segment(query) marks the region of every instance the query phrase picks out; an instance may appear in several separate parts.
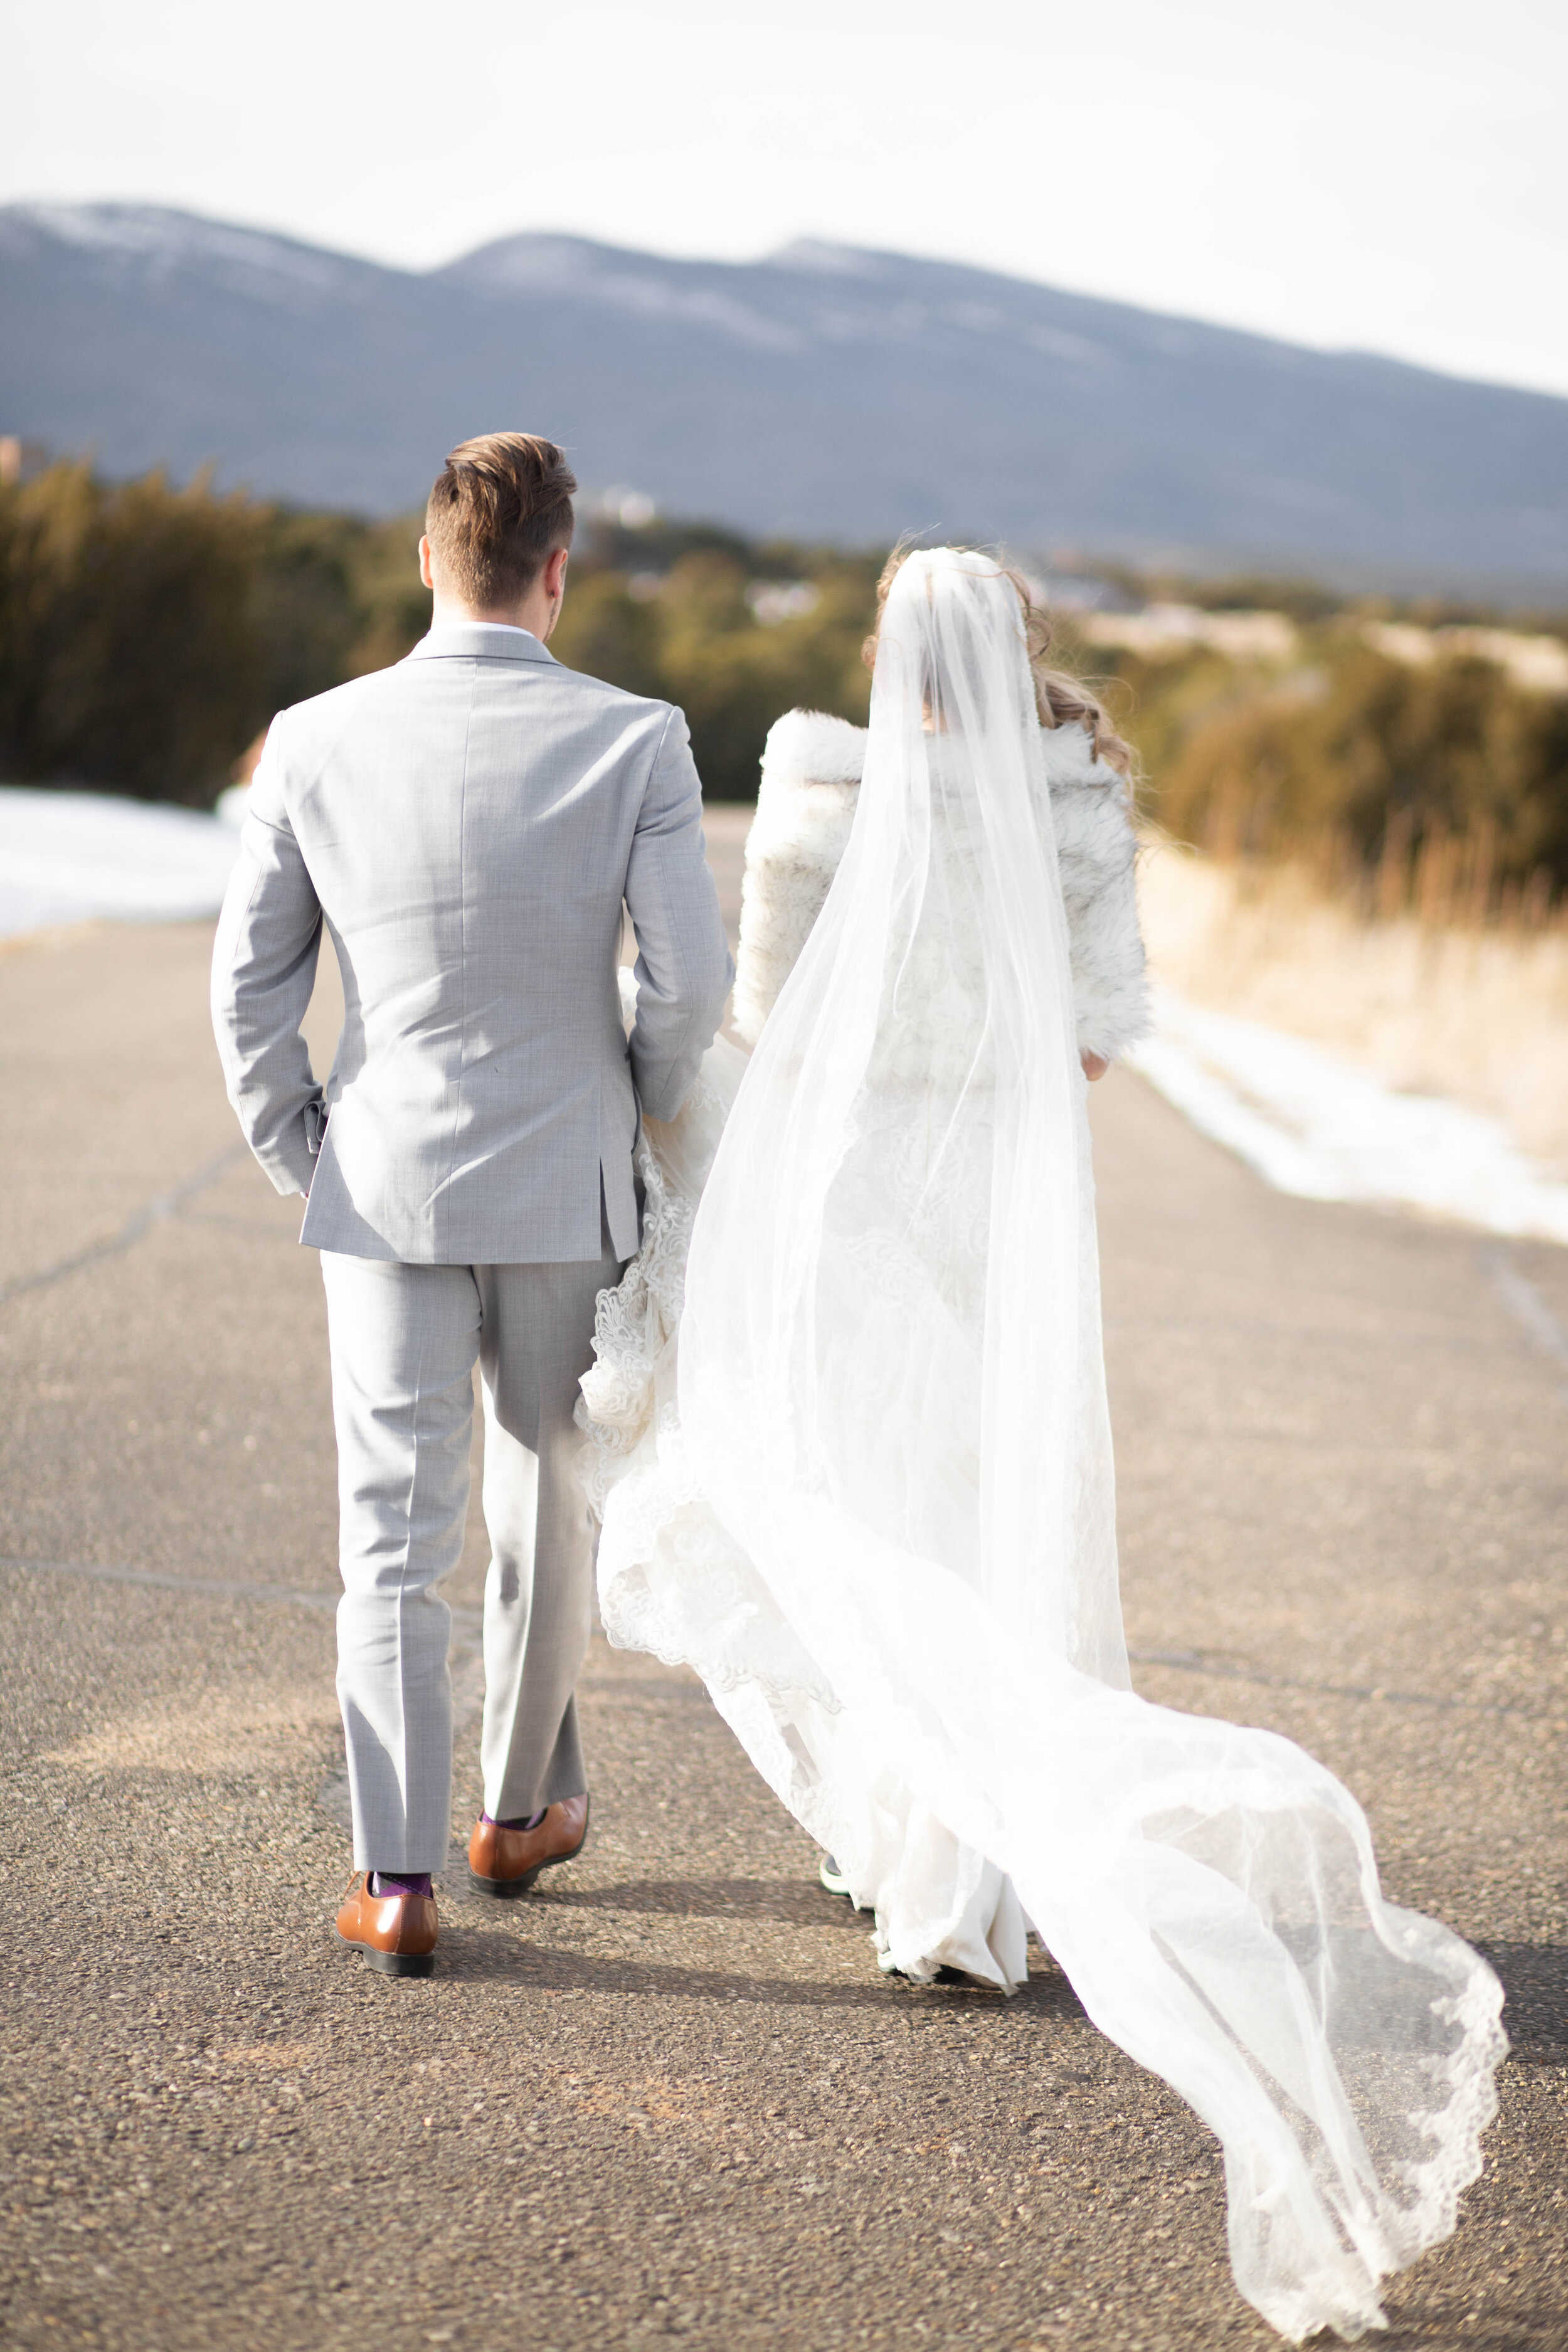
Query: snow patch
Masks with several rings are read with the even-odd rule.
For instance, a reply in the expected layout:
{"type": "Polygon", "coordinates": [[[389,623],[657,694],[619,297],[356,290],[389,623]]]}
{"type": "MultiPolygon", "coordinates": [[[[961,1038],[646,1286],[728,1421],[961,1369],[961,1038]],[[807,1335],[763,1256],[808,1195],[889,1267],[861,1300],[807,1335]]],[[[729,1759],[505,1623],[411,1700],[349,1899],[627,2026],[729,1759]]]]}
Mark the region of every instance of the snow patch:
{"type": "Polygon", "coordinates": [[[1499,1122],[1442,1098],[1404,1094],[1305,1040],[1256,1023],[1199,1008],[1162,990],[1155,996],[1155,1034],[1127,1058],[1199,1130],[1229,1149],[1277,1190],[1301,1197],[1413,1209],[1501,1234],[1568,1243],[1568,1185],[1554,1181],[1521,1153],[1499,1122]]]}
{"type": "Polygon", "coordinates": [[[0,938],[85,919],[181,920],[214,915],[220,905],[239,845],[236,825],[212,814],[86,793],[0,787],[0,938]]]}
{"type": "Polygon", "coordinates": [[[375,274],[376,267],[264,231],[209,219],[169,207],[107,203],[71,204],[41,202],[6,206],[6,218],[60,242],[90,250],[136,257],[167,268],[192,259],[204,259],[295,280],[326,290],[336,289],[354,275],[375,274]]]}

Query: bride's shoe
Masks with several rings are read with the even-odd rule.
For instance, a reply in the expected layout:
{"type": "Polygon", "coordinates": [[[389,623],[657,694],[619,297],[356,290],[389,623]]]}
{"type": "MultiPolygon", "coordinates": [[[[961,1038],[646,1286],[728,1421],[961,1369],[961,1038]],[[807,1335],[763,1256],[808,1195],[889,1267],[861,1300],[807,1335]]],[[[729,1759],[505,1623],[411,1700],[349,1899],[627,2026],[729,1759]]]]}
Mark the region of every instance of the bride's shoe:
{"type": "Polygon", "coordinates": [[[854,1903],[849,1883],[833,1856],[824,1853],[819,1865],[818,1875],[820,1884],[831,1894],[841,1895],[854,1903]]]}

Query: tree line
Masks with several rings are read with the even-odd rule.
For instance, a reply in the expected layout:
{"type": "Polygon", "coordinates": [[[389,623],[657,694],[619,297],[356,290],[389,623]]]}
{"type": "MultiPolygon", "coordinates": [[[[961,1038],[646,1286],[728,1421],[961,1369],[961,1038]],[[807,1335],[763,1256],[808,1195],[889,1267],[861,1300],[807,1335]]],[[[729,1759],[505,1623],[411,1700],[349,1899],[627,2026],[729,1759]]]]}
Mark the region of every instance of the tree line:
{"type": "MultiPolygon", "coordinates": [[[[58,464],[24,482],[0,485],[0,781],[77,786],[207,807],[276,710],[403,656],[428,626],[430,602],[417,577],[418,517],[378,524],[342,514],[301,512],[151,475],[130,482],[106,483],[81,464],[58,464]]],[[[655,526],[641,533],[591,522],[574,551],[573,583],[552,648],[565,663],[684,707],[707,789],[717,798],[753,796],[761,746],[773,718],[798,702],[864,719],[868,687],[859,661],[879,560],[755,543],[721,530],[655,526]],[[759,619],[754,583],[779,576],[805,593],[778,620],[759,619]]]]}
{"type": "MultiPolygon", "coordinates": [[[[429,600],[416,579],[417,517],[388,522],[294,510],[155,475],[116,484],[70,462],[0,488],[0,780],[66,784],[208,806],[274,710],[402,656],[428,625],[429,600]]],[[[1298,622],[1301,656],[1283,672],[1195,647],[1160,658],[1076,644],[1070,614],[1060,629],[1063,661],[1098,680],[1141,758],[1141,806],[1168,834],[1224,854],[1326,856],[1365,875],[1464,870],[1469,893],[1568,890],[1568,698],[1525,688],[1491,662],[1458,657],[1410,667],[1368,646],[1359,625],[1365,610],[1310,584],[1182,583],[1192,602],[1270,604],[1298,622]]],[[[683,707],[707,792],[715,799],[752,798],[766,729],[784,709],[800,704],[864,721],[869,684],[860,658],[882,555],[758,541],[716,528],[655,523],[641,530],[589,519],[574,549],[571,587],[552,649],[564,663],[683,707]]],[[[1151,585],[1128,573],[1116,585],[1135,598],[1151,585]]]]}
{"type": "Polygon", "coordinates": [[[1368,646],[1355,609],[1321,619],[1303,632],[1300,658],[1283,673],[1226,661],[1204,651],[1153,661],[1132,654],[1099,655],[1112,700],[1141,755],[1143,811],[1172,837],[1219,856],[1305,861],[1387,914],[1418,900],[1435,919],[1478,919],[1521,901],[1541,914],[1568,888],[1568,696],[1524,688],[1492,661],[1459,656],[1413,667],[1368,646]]]}

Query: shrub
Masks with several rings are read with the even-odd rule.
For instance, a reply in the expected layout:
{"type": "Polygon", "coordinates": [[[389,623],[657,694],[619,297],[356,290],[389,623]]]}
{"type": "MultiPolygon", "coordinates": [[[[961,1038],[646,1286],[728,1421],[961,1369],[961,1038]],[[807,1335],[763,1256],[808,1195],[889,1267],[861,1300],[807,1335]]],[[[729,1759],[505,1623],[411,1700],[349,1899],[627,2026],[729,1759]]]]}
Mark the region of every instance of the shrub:
{"type": "Polygon", "coordinates": [[[708,798],[743,801],[755,797],[760,756],[769,727],[786,709],[802,704],[864,722],[869,685],[858,654],[871,618],[877,562],[818,556],[805,568],[800,551],[771,548],[746,551],[744,542],[714,543],[671,550],[674,559],[663,572],[623,569],[625,551],[616,546],[612,569],[589,538],[551,646],[559,659],[638,693],[655,695],[680,705],[689,724],[697,763],[708,798]],[[769,575],[808,579],[817,596],[813,609],[768,625],[757,619],[748,594],[758,571],[765,563],[769,575]]]}
{"type": "Polygon", "coordinates": [[[178,489],[157,474],[116,486],[98,481],[84,465],[57,465],[31,480],[0,487],[0,773],[9,780],[79,785],[195,805],[209,805],[243,750],[278,709],[403,654],[427,624],[428,602],[412,568],[415,531],[328,515],[300,515],[214,493],[204,480],[178,489]]]}
{"type": "Polygon", "coordinates": [[[1485,837],[1489,876],[1500,884],[1545,872],[1558,889],[1568,884],[1568,698],[1521,688],[1492,664],[1462,657],[1407,667],[1351,640],[1329,646],[1315,669],[1292,682],[1211,704],[1181,730],[1150,802],[1166,828],[1204,846],[1266,855],[1310,850],[1329,835],[1342,838],[1364,865],[1415,852],[1425,839],[1485,837]]]}

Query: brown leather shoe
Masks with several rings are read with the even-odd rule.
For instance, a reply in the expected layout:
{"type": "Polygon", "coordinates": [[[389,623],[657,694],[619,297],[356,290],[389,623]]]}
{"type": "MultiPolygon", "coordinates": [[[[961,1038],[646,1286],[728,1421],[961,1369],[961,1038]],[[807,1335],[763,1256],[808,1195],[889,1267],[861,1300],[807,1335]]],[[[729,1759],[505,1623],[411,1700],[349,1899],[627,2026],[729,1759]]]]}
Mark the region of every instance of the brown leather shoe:
{"type": "Polygon", "coordinates": [[[437,1913],[434,1896],[403,1893],[372,1895],[366,1873],[358,1874],[338,1912],[335,1930],[340,1940],[363,1951],[367,1965],[379,1971],[399,1976],[426,1976],[431,1974],[437,1935],[437,1913]]]}
{"type": "Polygon", "coordinates": [[[587,1832],[590,1801],[586,1794],[550,1805],[537,1829],[513,1830],[481,1818],[472,1832],[468,1851],[469,1878],[476,1889],[497,1897],[519,1896],[531,1887],[542,1870],[571,1860],[583,1850],[587,1832]]]}

